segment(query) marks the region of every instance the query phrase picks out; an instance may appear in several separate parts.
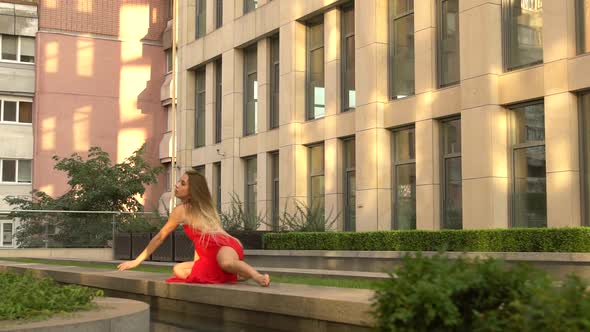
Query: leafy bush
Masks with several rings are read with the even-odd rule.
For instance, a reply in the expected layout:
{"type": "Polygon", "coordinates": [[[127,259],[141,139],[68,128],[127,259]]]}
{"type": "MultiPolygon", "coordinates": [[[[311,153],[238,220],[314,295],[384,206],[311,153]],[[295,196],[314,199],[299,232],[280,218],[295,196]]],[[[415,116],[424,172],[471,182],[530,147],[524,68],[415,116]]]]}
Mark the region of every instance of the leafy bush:
{"type": "Polygon", "coordinates": [[[310,206],[296,199],[295,204],[295,211],[292,213],[288,212],[286,202],[282,213],[279,217],[279,231],[304,232],[324,232],[327,230],[331,229],[339,217],[340,213],[333,217],[332,216],[332,209],[326,217],[324,208],[317,205],[310,206]]]}
{"type": "Polygon", "coordinates": [[[92,300],[96,297],[103,296],[102,290],[93,290],[88,288],[75,285],[71,285],[59,286],[53,279],[47,278],[35,278],[31,272],[28,272],[23,275],[11,273],[0,273],[0,290],[2,290],[2,296],[0,296],[0,320],[10,320],[33,319],[45,318],[53,314],[61,312],[70,312],[80,310],[85,310],[93,308],[92,300]]]}
{"type": "Polygon", "coordinates": [[[228,232],[239,231],[256,231],[264,221],[263,214],[258,214],[246,213],[244,209],[244,204],[236,194],[230,194],[231,198],[229,209],[220,213],[220,217],[223,228],[228,232]]]}
{"type": "Polygon", "coordinates": [[[490,259],[486,260],[446,259],[441,254],[428,259],[418,254],[416,257],[406,257],[404,263],[395,272],[395,276],[379,285],[373,303],[374,313],[379,331],[475,331],[482,332],[503,331],[586,331],[590,329],[590,296],[585,290],[588,284],[575,277],[569,277],[561,287],[555,286],[552,281],[545,273],[524,265],[517,265],[511,268],[496,260],[490,259]]]}
{"type": "Polygon", "coordinates": [[[590,252],[590,227],[578,227],[576,228],[522,228],[483,230],[459,230],[425,231],[418,230],[402,231],[355,232],[273,233],[264,235],[265,249],[286,250],[346,250],[369,251],[438,251],[442,250],[453,251],[498,252],[590,252]]]}

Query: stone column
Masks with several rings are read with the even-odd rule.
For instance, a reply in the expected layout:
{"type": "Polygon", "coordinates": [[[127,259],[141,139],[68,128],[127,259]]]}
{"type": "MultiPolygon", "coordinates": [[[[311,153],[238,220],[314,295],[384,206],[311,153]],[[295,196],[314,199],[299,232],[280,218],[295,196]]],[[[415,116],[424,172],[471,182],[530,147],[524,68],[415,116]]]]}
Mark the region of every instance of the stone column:
{"type": "Polygon", "coordinates": [[[462,176],[463,182],[462,193],[463,229],[504,228],[508,227],[508,172],[507,111],[499,105],[499,76],[503,73],[501,31],[501,0],[495,0],[484,3],[459,1],[460,21],[461,118],[462,134],[462,176]]]}
{"type": "Polygon", "coordinates": [[[388,47],[387,0],[355,0],[355,7],[355,49],[357,68],[356,74],[357,106],[355,111],[356,151],[357,164],[356,173],[356,231],[362,231],[391,229],[391,179],[390,134],[388,130],[384,128],[383,120],[384,104],[388,103],[387,62],[388,47]]]}
{"type": "Polygon", "coordinates": [[[547,221],[548,227],[581,226],[581,213],[579,143],[578,108],[576,95],[569,92],[568,77],[568,57],[575,57],[576,53],[575,33],[573,28],[570,24],[574,16],[575,1],[567,0],[563,2],[545,2],[543,8],[543,32],[545,115],[545,133],[547,188],[547,221]]]}

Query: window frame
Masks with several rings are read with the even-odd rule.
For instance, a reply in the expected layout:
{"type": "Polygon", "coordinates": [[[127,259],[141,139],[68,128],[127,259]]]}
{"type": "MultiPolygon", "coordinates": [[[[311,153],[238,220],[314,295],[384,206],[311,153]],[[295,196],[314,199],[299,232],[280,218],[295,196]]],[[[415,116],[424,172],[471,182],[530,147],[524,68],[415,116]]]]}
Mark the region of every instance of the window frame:
{"type": "Polygon", "coordinates": [[[325,117],[325,65],[325,38],[322,36],[322,45],[312,48],[311,45],[311,34],[312,28],[321,25],[322,27],[322,34],[325,34],[325,27],[323,15],[322,15],[308,22],[306,26],[306,69],[305,100],[306,98],[305,120],[310,121],[323,118],[325,117]],[[322,65],[323,77],[322,79],[324,91],[324,116],[318,117],[315,116],[315,96],[311,84],[312,83],[311,76],[311,54],[315,51],[322,49],[323,57],[322,65]]]}
{"type": "MultiPolygon", "coordinates": [[[[544,127],[544,133],[545,141],[534,141],[527,143],[519,143],[517,144],[513,143],[511,138],[513,129],[512,118],[515,109],[536,105],[543,105],[543,113],[545,118],[545,103],[543,98],[526,102],[512,104],[506,107],[508,114],[507,132],[508,152],[509,172],[508,211],[508,228],[515,228],[515,212],[516,212],[514,199],[516,182],[515,179],[515,174],[514,155],[515,151],[529,148],[540,147],[542,146],[545,150],[545,168],[547,165],[546,135],[545,126],[544,127]]],[[[545,173],[545,178],[547,182],[547,173],[545,173]]],[[[547,188],[545,188],[545,192],[547,195],[547,188]]],[[[547,210],[547,199],[545,203],[547,210]]],[[[547,214],[546,217],[546,223],[547,221],[547,214]]]]}
{"type": "Polygon", "coordinates": [[[216,29],[220,29],[223,25],[223,0],[215,0],[215,25],[216,29]]]}
{"type": "MultiPolygon", "coordinates": [[[[414,43],[413,47],[414,53],[414,85],[412,93],[406,96],[402,97],[395,96],[394,86],[395,78],[394,65],[396,38],[395,21],[405,18],[411,15],[415,15],[415,8],[399,14],[396,16],[393,10],[393,0],[389,0],[388,3],[388,94],[390,100],[399,100],[414,96],[416,92],[415,73],[415,30],[414,33],[414,43]]],[[[415,29],[415,16],[414,18],[413,29],[415,29]]]]}
{"type": "Polygon", "coordinates": [[[280,227],[279,223],[280,223],[279,219],[280,215],[279,207],[280,193],[280,151],[275,151],[269,153],[271,160],[271,215],[272,231],[278,231],[280,227]]]}
{"type": "MultiPolygon", "coordinates": [[[[416,172],[416,131],[415,124],[414,124],[404,126],[395,128],[391,130],[391,161],[392,173],[391,179],[392,191],[393,191],[391,196],[392,200],[391,229],[394,230],[400,230],[398,222],[396,219],[396,206],[400,204],[398,204],[397,185],[396,178],[397,180],[397,170],[398,166],[413,165],[416,172]],[[399,132],[414,129],[414,140],[413,144],[414,150],[414,158],[407,159],[399,161],[396,158],[396,143],[395,136],[396,132],[399,132]]],[[[414,197],[415,202],[417,197],[414,197]]]]}
{"type": "Polygon", "coordinates": [[[279,32],[269,38],[269,81],[270,85],[269,90],[269,129],[274,129],[279,127],[279,113],[280,73],[280,39],[279,32]]]}
{"type": "MultiPolygon", "coordinates": [[[[308,207],[313,209],[313,192],[312,187],[313,179],[317,177],[323,177],[325,182],[325,146],[324,142],[321,142],[313,144],[307,145],[308,151],[308,169],[307,167],[308,173],[307,177],[308,179],[308,207]],[[312,158],[313,152],[312,154],[313,148],[321,147],[322,147],[323,153],[322,158],[323,156],[322,165],[323,165],[321,174],[312,175],[312,158]]],[[[322,207],[325,213],[325,183],[324,185],[324,193],[321,195],[324,199],[324,203],[323,207],[322,207]]]]}
{"type": "Polygon", "coordinates": [[[3,60],[2,55],[3,37],[8,34],[0,34],[0,62],[15,63],[33,65],[35,65],[37,60],[35,56],[35,54],[33,54],[33,62],[28,62],[20,61],[20,60],[22,53],[22,45],[21,38],[28,38],[33,39],[34,43],[34,47],[36,47],[36,42],[37,42],[35,37],[23,36],[14,35],[10,35],[8,36],[13,36],[17,38],[16,60],[4,59],[3,60]]]}
{"type": "Polygon", "coordinates": [[[258,1],[256,0],[243,0],[243,15],[245,15],[251,12],[254,12],[258,7],[258,1]],[[249,5],[248,7],[249,2],[251,2],[253,6],[250,10],[249,5]]]}
{"type": "Polygon", "coordinates": [[[222,182],[222,176],[221,161],[213,163],[213,186],[214,200],[218,213],[221,213],[221,204],[222,182]]]}
{"type": "Polygon", "coordinates": [[[214,62],[215,76],[215,144],[221,143],[222,139],[222,117],[223,111],[222,106],[222,70],[222,59],[220,58],[214,62]]]}
{"type": "MultiPolygon", "coordinates": [[[[502,55],[503,71],[506,73],[518,70],[543,64],[544,59],[544,53],[542,58],[542,59],[536,61],[531,63],[514,66],[510,66],[510,50],[512,38],[510,32],[510,21],[512,10],[512,4],[514,0],[501,0],[501,17],[502,51],[502,55]]],[[[542,47],[542,49],[543,53],[545,52],[542,47]]],[[[545,27],[543,21],[543,28],[545,27]]]]}
{"type": "MultiPolygon", "coordinates": [[[[351,207],[349,204],[349,197],[352,193],[351,189],[348,184],[348,180],[350,175],[355,176],[355,189],[356,187],[356,140],[355,136],[351,136],[342,139],[342,152],[343,157],[342,159],[343,171],[344,207],[344,219],[343,230],[346,231],[356,232],[356,210],[355,213],[355,222],[353,223],[351,219],[351,208],[356,209],[356,189],[354,193],[355,201],[355,206],[351,207]],[[352,166],[347,163],[347,144],[352,144],[354,148],[354,154],[353,156],[354,160],[352,166]]],[[[324,167],[325,170],[325,164],[324,167]]]]}
{"type": "Polygon", "coordinates": [[[11,220],[2,219],[1,221],[0,219],[0,247],[3,247],[10,248],[15,246],[15,242],[14,238],[15,232],[15,223],[11,220]],[[7,224],[11,225],[11,240],[10,244],[6,245],[4,243],[4,239],[5,225],[8,225],[7,224]]]}
{"type": "Polygon", "coordinates": [[[194,147],[195,149],[205,147],[206,145],[206,79],[206,69],[204,66],[195,70],[195,128],[194,147]],[[201,90],[199,90],[199,75],[202,75],[203,85],[201,90]],[[203,121],[203,134],[198,130],[200,121],[203,121]],[[200,98],[203,98],[203,109],[200,111],[199,104],[200,98]],[[202,138],[202,141],[199,139],[202,138]]]}
{"type": "MultiPolygon", "coordinates": [[[[342,113],[355,110],[356,106],[356,101],[354,107],[350,107],[350,99],[347,91],[349,87],[346,82],[346,74],[348,73],[347,66],[348,59],[347,50],[347,42],[348,38],[352,38],[355,46],[352,52],[355,52],[356,46],[356,41],[355,10],[354,3],[346,5],[341,8],[342,15],[341,26],[341,111],[342,113]],[[345,27],[346,20],[344,19],[345,15],[348,11],[352,11],[353,23],[352,21],[353,32],[346,34],[342,32],[347,30],[345,27]]],[[[355,63],[353,72],[356,81],[356,56],[355,57],[355,63]]],[[[353,87],[356,95],[356,82],[355,82],[353,87]]]]}
{"type": "Polygon", "coordinates": [[[195,40],[199,39],[203,37],[207,34],[207,20],[206,18],[207,14],[206,4],[207,0],[196,0],[195,7],[195,40]],[[201,23],[203,23],[203,31],[200,30],[201,23]],[[201,22],[202,18],[203,22],[201,22]]]}
{"type": "Polygon", "coordinates": [[[22,98],[17,98],[4,96],[0,96],[0,124],[20,125],[27,126],[32,126],[33,122],[33,116],[34,112],[32,99],[22,98]],[[16,108],[15,110],[16,114],[15,121],[4,121],[4,105],[6,101],[11,102],[16,102],[16,108]],[[20,113],[21,103],[27,103],[31,104],[31,122],[20,122],[20,113]]]}
{"type": "MultiPolygon", "coordinates": [[[[459,158],[461,162],[461,184],[462,198],[463,196],[463,178],[462,155],[463,147],[461,141],[461,152],[457,152],[446,154],[445,149],[444,127],[446,123],[454,121],[461,121],[461,130],[460,134],[462,139],[463,133],[462,134],[463,126],[461,115],[459,114],[439,119],[440,129],[439,138],[440,164],[439,168],[440,180],[440,229],[456,229],[458,228],[452,228],[446,227],[446,200],[447,183],[446,170],[447,172],[446,163],[447,160],[459,158]]],[[[458,229],[464,229],[463,216],[463,204],[461,204],[461,228],[458,229]]]]}
{"type": "Polygon", "coordinates": [[[255,188],[254,192],[258,192],[257,184],[258,186],[258,178],[257,155],[252,155],[254,156],[243,157],[244,165],[244,210],[245,215],[258,216],[257,207],[258,209],[257,202],[257,196],[251,203],[250,200],[252,198],[249,194],[249,190],[248,190],[251,186],[255,188]],[[248,176],[248,167],[251,162],[254,166],[256,175],[250,183],[248,176]],[[250,204],[254,205],[255,209],[254,214],[252,215],[250,209],[250,204]]]}
{"type": "MultiPolygon", "coordinates": [[[[437,0],[437,33],[437,42],[436,40],[437,48],[437,54],[436,58],[437,64],[437,82],[438,88],[444,88],[460,84],[461,79],[460,76],[460,65],[458,68],[458,80],[456,81],[445,83],[443,81],[443,52],[442,48],[443,40],[443,32],[444,14],[442,10],[443,3],[445,2],[454,1],[452,0],[437,0]]],[[[457,54],[459,65],[460,63],[460,25],[459,10],[457,13],[457,54]]],[[[459,0],[455,0],[457,1],[457,7],[458,5],[459,0]]]]}
{"type": "Polygon", "coordinates": [[[243,97],[243,133],[243,137],[254,135],[258,134],[257,117],[258,93],[255,94],[254,92],[258,92],[258,72],[257,68],[258,58],[258,48],[256,43],[252,45],[243,49],[244,58],[243,65],[243,88],[244,92],[243,97]],[[250,132],[247,125],[248,117],[248,107],[249,95],[250,91],[248,91],[248,80],[251,75],[255,75],[256,88],[252,92],[252,99],[255,106],[254,109],[254,127],[250,132]],[[253,71],[248,71],[248,61],[247,56],[253,54],[255,65],[253,71]]]}
{"type": "Polygon", "coordinates": [[[32,184],[33,161],[32,159],[5,158],[1,158],[3,159],[0,159],[0,184],[23,185],[28,185],[32,184]],[[30,175],[31,181],[27,182],[20,182],[19,179],[19,165],[21,161],[29,161],[31,165],[31,173],[30,175]],[[15,161],[15,181],[4,181],[3,178],[4,166],[4,162],[8,160],[9,161],[15,161]]]}

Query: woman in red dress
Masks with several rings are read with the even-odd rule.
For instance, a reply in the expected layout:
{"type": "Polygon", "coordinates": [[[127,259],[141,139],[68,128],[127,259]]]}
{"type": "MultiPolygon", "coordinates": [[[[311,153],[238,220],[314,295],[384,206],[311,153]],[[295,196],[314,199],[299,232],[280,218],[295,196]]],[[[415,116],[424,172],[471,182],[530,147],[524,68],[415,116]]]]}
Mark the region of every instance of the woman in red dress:
{"type": "Polygon", "coordinates": [[[175,196],[181,200],[182,204],[174,208],[167,222],[136,259],[122,263],[118,267],[119,271],[137,267],[161,245],[169,234],[182,223],[186,235],[193,241],[195,248],[195,257],[194,261],[176,264],[173,268],[174,277],[167,279],[167,282],[218,283],[236,282],[240,277],[240,280],[252,278],[261,286],[268,286],[270,282],[269,274],[261,274],[252,267],[243,261],[244,253],[241,243],[222,229],[219,216],[215,208],[204,176],[194,170],[188,170],[175,185],[175,196]]]}

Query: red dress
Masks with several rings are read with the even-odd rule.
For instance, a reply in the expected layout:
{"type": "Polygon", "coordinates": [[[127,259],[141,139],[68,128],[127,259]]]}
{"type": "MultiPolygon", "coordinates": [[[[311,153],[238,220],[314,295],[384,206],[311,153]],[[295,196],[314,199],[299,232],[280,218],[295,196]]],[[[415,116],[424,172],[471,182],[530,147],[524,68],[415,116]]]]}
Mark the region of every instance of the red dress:
{"type": "Polygon", "coordinates": [[[217,261],[217,254],[221,247],[228,246],[234,249],[238,254],[240,260],[244,259],[244,252],[240,243],[234,238],[225,234],[219,234],[221,233],[203,235],[200,231],[195,230],[186,224],[183,226],[185,234],[193,241],[195,249],[198,255],[198,259],[193,266],[190,275],[185,279],[175,277],[169,278],[165,281],[170,282],[205,283],[211,284],[222,283],[233,283],[237,281],[237,274],[224,272],[220,267],[217,261]]]}

